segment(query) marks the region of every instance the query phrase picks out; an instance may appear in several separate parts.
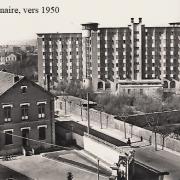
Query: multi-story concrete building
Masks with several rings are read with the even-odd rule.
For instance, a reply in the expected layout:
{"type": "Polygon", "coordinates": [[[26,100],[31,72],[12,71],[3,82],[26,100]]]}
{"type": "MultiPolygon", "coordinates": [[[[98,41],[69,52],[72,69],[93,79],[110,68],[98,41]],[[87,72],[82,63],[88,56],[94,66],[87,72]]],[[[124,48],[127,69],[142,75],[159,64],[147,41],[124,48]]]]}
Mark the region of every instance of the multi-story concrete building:
{"type": "Polygon", "coordinates": [[[54,112],[54,96],[50,93],[46,91],[40,86],[33,82],[28,80],[24,77],[9,73],[0,71],[0,154],[13,153],[21,152],[22,148],[27,148],[50,147],[52,142],[54,144],[54,122],[53,118],[54,112]]]}
{"type": "Polygon", "coordinates": [[[82,24],[82,34],[65,34],[66,38],[69,39],[73,36],[79,36],[79,41],[77,45],[79,52],[79,63],[77,66],[77,60],[74,55],[72,59],[73,68],[77,69],[71,73],[73,74],[68,73],[71,65],[68,60],[68,53],[65,53],[63,58],[59,57],[59,54],[70,51],[73,55],[78,51],[74,48],[69,49],[67,41],[66,39],[64,49],[61,49],[62,45],[60,46],[63,34],[38,34],[39,62],[39,79],[42,83],[48,76],[54,83],[54,79],[78,79],[82,81],[84,85],[88,86],[91,84],[94,90],[109,90],[117,93],[128,86],[123,86],[123,82],[136,89],[138,82],[142,85],[143,82],[145,86],[151,85],[151,88],[147,88],[150,94],[151,89],[158,89],[164,87],[164,91],[167,91],[176,93],[180,93],[180,65],[179,67],[180,59],[180,23],[170,23],[169,26],[161,27],[146,27],[142,22],[142,18],[139,18],[138,22],[134,22],[134,18],[131,18],[131,23],[126,27],[117,27],[99,28],[97,23],[92,23],[82,24]],[[47,38],[51,36],[53,38],[56,45],[55,52],[57,52],[57,57],[53,59],[51,52],[47,46],[47,44],[52,42],[47,38]],[[55,69],[55,73],[50,72],[51,67],[55,69]],[[55,66],[50,62],[50,58],[56,64],[55,66]],[[77,70],[79,71],[79,76],[76,75],[77,70]],[[45,56],[49,52],[49,57],[45,56]],[[59,64],[63,61],[63,66],[59,64]],[[65,73],[61,73],[61,71],[65,71],[65,73]]]}
{"type": "Polygon", "coordinates": [[[50,83],[51,88],[53,86],[57,83],[62,80],[68,81],[77,79],[82,80],[82,76],[83,72],[82,71],[82,62],[83,64],[82,57],[82,35],[77,33],[69,33],[71,34],[66,33],[62,34],[56,33],[48,33],[46,34],[38,34],[38,70],[39,80],[40,84],[47,85],[47,82],[51,82],[50,83]]]}

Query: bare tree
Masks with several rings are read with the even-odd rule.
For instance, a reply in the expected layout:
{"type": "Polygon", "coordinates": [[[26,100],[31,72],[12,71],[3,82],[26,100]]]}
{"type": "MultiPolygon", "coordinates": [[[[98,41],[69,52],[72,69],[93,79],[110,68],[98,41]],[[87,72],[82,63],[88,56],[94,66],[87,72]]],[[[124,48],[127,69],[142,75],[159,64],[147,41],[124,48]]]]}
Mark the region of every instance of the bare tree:
{"type": "Polygon", "coordinates": [[[170,127],[161,127],[160,129],[159,127],[158,133],[161,135],[162,139],[162,151],[164,148],[165,142],[165,138],[169,136],[170,135],[172,131],[170,127]]]}
{"type": "Polygon", "coordinates": [[[126,127],[126,121],[128,117],[128,113],[127,115],[124,111],[122,114],[119,114],[119,118],[122,119],[120,120],[124,122],[124,134],[125,140],[127,138],[126,127]]]}
{"type": "Polygon", "coordinates": [[[104,109],[104,107],[100,104],[98,104],[97,108],[98,108],[100,115],[99,113],[100,117],[99,115],[100,119],[100,128],[102,129],[103,128],[102,119],[102,113],[104,109]]]}
{"type": "Polygon", "coordinates": [[[155,135],[155,149],[157,152],[157,134],[159,130],[159,118],[157,114],[156,116],[153,112],[153,115],[149,115],[145,117],[147,118],[145,118],[148,126],[151,128],[155,135]]]}

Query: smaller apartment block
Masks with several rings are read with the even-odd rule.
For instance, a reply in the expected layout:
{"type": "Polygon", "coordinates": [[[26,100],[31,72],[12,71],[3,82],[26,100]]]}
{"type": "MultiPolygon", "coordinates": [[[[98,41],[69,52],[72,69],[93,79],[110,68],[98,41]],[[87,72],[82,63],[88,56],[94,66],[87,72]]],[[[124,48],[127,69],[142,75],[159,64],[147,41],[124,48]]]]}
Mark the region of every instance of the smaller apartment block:
{"type": "Polygon", "coordinates": [[[41,87],[33,82],[28,80],[24,77],[1,71],[0,72],[0,154],[11,153],[16,153],[27,147],[35,149],[39,147],[50,147],[50,144],[46,143],[54,143],[54,123],[53,118],[54,110],[53,106],[54,102],[54,97],[50,93],[46,91],[41,87]]]}
{"type": "Polygon", "coordinates": [[[38,34],[38,49],[39,53],[38,57],[39,67],[39,81],[44,86],[49,80],[51,87],[60,80],[80,80],[86,87],[91,85],[95,91],[109,91],[118,94],[118,93],[128,91],[127,84],[133,89],[140,88],[138,92],[148,93],[149,95],[153,92],[163,88],[165,92],[170,92],[179,94],[180,78],[180,23],[171,23],[167,26],[152,27],[146,26],[142,23],[142,18],[139,18],[136,23],[132,17],[130,23],[127,27],[98,27],[98,23],[92,23],[82,24],[82,33],[78,34],[38,34]],[[142,91],[140,86],[144,83],[144,87],[142,91]],[[78,37],[79,39],[74,40],[74,36],[78,37]],[[148,90],[144,90],[146,86],[148,90]],[[77,57],[77,51],[79,56],[77,57]]]}

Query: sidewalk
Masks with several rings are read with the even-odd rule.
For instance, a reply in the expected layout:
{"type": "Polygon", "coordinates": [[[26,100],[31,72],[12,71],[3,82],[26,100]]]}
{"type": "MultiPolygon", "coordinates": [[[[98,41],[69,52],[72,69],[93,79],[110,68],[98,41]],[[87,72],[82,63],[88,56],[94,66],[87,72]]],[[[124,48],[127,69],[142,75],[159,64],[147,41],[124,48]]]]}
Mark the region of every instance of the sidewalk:
{"type": "MultiPolygon", "coordinates": [[[[168,172],[171,174],[169,175],[164,177],[164,180],[180,180],[180,157],[177,153],[173,153],[165,150],[161,150],[161,147],[158,147],[158,151],[155,151],[155,150],[154,146],[149,144],[149,142],[144,140],[141,142],[139,137],[133,136],[132,135],[132,139],[130,134],[126,134],[127,137],[125,140],[125,133],[117,129],[107,128],[103,127],[101,130],[100,123],[96,123],[93,121],[94,122],[90,122],[90,124],[91,128],[115,138],[121,141],[126,142],[127,142],[127,138],[128,138],[130,138],[132,143],[131,146],[135,151],[135,159],[140,162],[161,172],[168,172]]],[[[82,121],[81,117],[77,115],[72,114],[70,118],[67,119],[72,120],[80,124],[87,126],[87,121],[82,121]]],[[[62,121],[63,119],[59,120],[62,121]]]]}

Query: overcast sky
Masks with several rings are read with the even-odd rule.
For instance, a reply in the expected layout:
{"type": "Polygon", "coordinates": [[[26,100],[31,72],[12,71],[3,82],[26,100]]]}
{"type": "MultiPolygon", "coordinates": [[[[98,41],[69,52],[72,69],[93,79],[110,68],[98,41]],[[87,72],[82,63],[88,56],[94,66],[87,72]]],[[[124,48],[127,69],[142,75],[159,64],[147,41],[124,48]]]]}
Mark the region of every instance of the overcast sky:
{"type": "Polygon", "coordinates": [[[17,40],[24,40],[29,39],[36,38],[36,33],[45,32],[81,32],[81,28],[80,24],[88,22],[99,22],[101,27],[120,26],[127,26],[130,22],[130,18],[133,17],[137,20],[139,16],[143,18],[143,23],[147,26],[160,25],[168,25],[169,22],[175,22],[180,21],[180,0],[28,0],[1,0],[0,4],[0,8],[8,8],[9,5],[14,8],[18,8],[21,10],[22,14],[0,14],[0,28],[1,26],[0,35],[0,44],[8,43],[17,40]],[[22,12],[22,8],[37,8],[41,9],[42,6],[56,6],[60,7],[60,13],[56,14],[44,14],[40,13],[36,14],[25,14],[22,12]]]}

